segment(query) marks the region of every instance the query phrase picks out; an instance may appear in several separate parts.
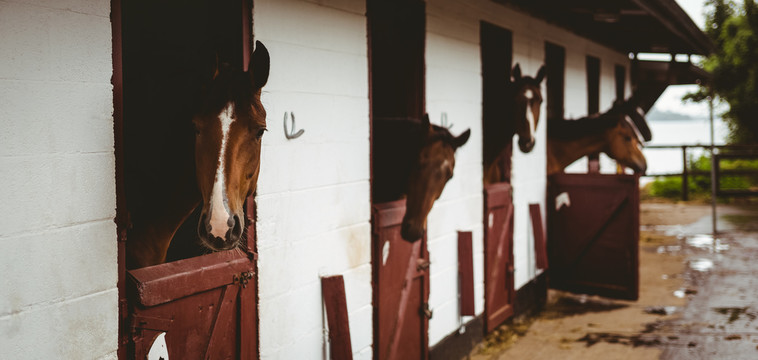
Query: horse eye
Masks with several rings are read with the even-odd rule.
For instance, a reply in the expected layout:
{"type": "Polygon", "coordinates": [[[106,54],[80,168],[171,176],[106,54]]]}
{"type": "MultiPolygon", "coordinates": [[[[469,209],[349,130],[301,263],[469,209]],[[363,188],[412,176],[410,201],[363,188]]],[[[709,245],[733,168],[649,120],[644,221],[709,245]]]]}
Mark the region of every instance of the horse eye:
{"type": "Polygon", "coordinates": [[[259,140],[261,139],[264,133],[267,129],[266,128],[262,128],[260,129],[259,129],[256,135],[256,139],[259,140]]]}
{"type": "Polygon", "coordinates": [[[253,173],[250,173],[246,174],[246,179],[250,180],[253,176],[253,173]]]}

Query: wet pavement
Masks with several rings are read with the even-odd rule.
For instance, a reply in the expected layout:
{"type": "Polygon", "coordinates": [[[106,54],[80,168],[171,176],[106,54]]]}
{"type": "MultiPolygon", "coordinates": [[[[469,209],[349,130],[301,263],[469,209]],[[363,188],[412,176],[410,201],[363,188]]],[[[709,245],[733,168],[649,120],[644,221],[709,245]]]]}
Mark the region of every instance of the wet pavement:
{"type": "Polygon", "coordinates": [[[681,204],[643,204],[643,217],[640,247],[641,264],[640,271],[640,300],[633,302],[550,290],[547,308],[536,317],[515,319],[509,326],[504,326],[494,332],[467,358],[472,359],[606,359],[758,359],[758,206],[719,206],[718,235],[714,238],[711,234],[710,206],[681,204]]]}
{"type": "Polygon", "coordinates": [[[711,234],[711,217],[707,216],[692,224],[685,226],[663,227],[649,230],[664,232],[680,239],[678,246],[669,246],[658,250],[666,252],[679,252],[686,257],[687,268],[683,274],[685,288],[675,295],[687,297],[688,302],[682,309],[678,309],[679,316],[674,319],[651,324],[649,335],[658,341],[657,346],[663,349],[660,359],[758,359],[758,234],[756,227],[758,223],[758,212],[751,209],[735,207],[720,207],[718,226],[720,230],[715,239],[711,234]]]}

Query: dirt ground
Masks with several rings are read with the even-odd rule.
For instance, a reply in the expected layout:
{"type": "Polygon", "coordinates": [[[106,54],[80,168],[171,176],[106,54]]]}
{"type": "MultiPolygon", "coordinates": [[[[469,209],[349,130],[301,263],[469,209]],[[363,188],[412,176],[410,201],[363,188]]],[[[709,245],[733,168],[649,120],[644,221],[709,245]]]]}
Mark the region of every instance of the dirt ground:
{"type": "MultiPolygon", "coordinates": [[[[661,203],[643,203],[641,207],[640,260],[640,296],[638,301],[622,301],[550,290],[545,310],[537,316],[514,319],[510,326],[503,326],[492,333],[469,355],[469,359],[481,360],[500,359],[717,359],[747,358],[758,359],[758,352],[753,341],[758,341],[758,331],[752,336],[754,317],[745,319],[750,334],[734,335],[726,325],[750,310],[750,306],[736,307],[719,307],[708,302],[715,297],[706,294],[724,292],[718,285],[708,286],[705,278],[718,276],[715,270],[693,270],[696,261],[712,261],[699,257],[700,253],[711,254],[710,259],[720,264],[728,253],[713,249],[719,246],[728,248],[728,237],[710,243],[711,249],[702,249],[697,241],[711,230],[711,210],[710,205],[661,203]],[[740,356],[717,356],[735,343],[731,340],[740,340],[747,344],[740,356]],[[698,317],[700,312],[714,313],[714,318],[706,321],[698,317]]],[[[758,212],[734,206],[719,206],[719,228],[732,233],[758,230],[758,212]]],[[[739,273],[756,274],[753,269],[739,273]]],[[[751,295],[741,294],[743,300],[751,295]]]]}

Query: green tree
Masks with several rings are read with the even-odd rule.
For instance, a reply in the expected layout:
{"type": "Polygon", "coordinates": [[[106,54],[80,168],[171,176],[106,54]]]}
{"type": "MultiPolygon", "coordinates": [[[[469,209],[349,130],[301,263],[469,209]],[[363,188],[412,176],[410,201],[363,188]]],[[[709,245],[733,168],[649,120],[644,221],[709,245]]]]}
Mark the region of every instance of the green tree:
{"type": "Polygon", "coordinates": [[[706,33],[716,46],[716,51],[703,62],[704,68],[712,74],[713,78],[707,88],[701,88],[699,92],[685,96],[685,100],[703,101],[712,94],[729,104],[729,110],[721,115],[727,120],[730,130],[730,143],[758,143],[758,7],[753,0],[744,0],[741,6],[730,0],[706,0],[706,33]]]}

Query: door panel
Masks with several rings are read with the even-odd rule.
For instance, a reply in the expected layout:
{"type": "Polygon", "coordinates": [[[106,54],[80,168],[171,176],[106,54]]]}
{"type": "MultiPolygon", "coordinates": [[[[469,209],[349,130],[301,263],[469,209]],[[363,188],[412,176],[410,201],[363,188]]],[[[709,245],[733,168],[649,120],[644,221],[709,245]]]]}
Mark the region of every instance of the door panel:
{"type": "Polygon", "coordinates": [[[550,265],[550,285],[554,288],[568,291],[600,295],[609,297],[634,300],[638,298],[638,280],[639,198],[638,177],[633,175],[564,174],[551,175],[548,196],[549,215],[548,236],[548,249],[550,265]]]}
{"type": "Polygon", "coordinates": [[[379,359],[428,359],[428,320],[423,311],[428,300],[429,290],[429,282],[428,253],[426,249],[426,237],[413,243],[403,240],[400,235],[400,227],[405,210],[405,200],[374,205],[373,259],[375,322],[375,357],[379,359]]]}
{"type": "Polygon", "coordinates": [[[498,183],[485,186],[485,282],[485,328],[488,333],[513,315],[514,286],[513,271],[513,207],[511,195],[511,186],[507,183],[498,183]]]}

